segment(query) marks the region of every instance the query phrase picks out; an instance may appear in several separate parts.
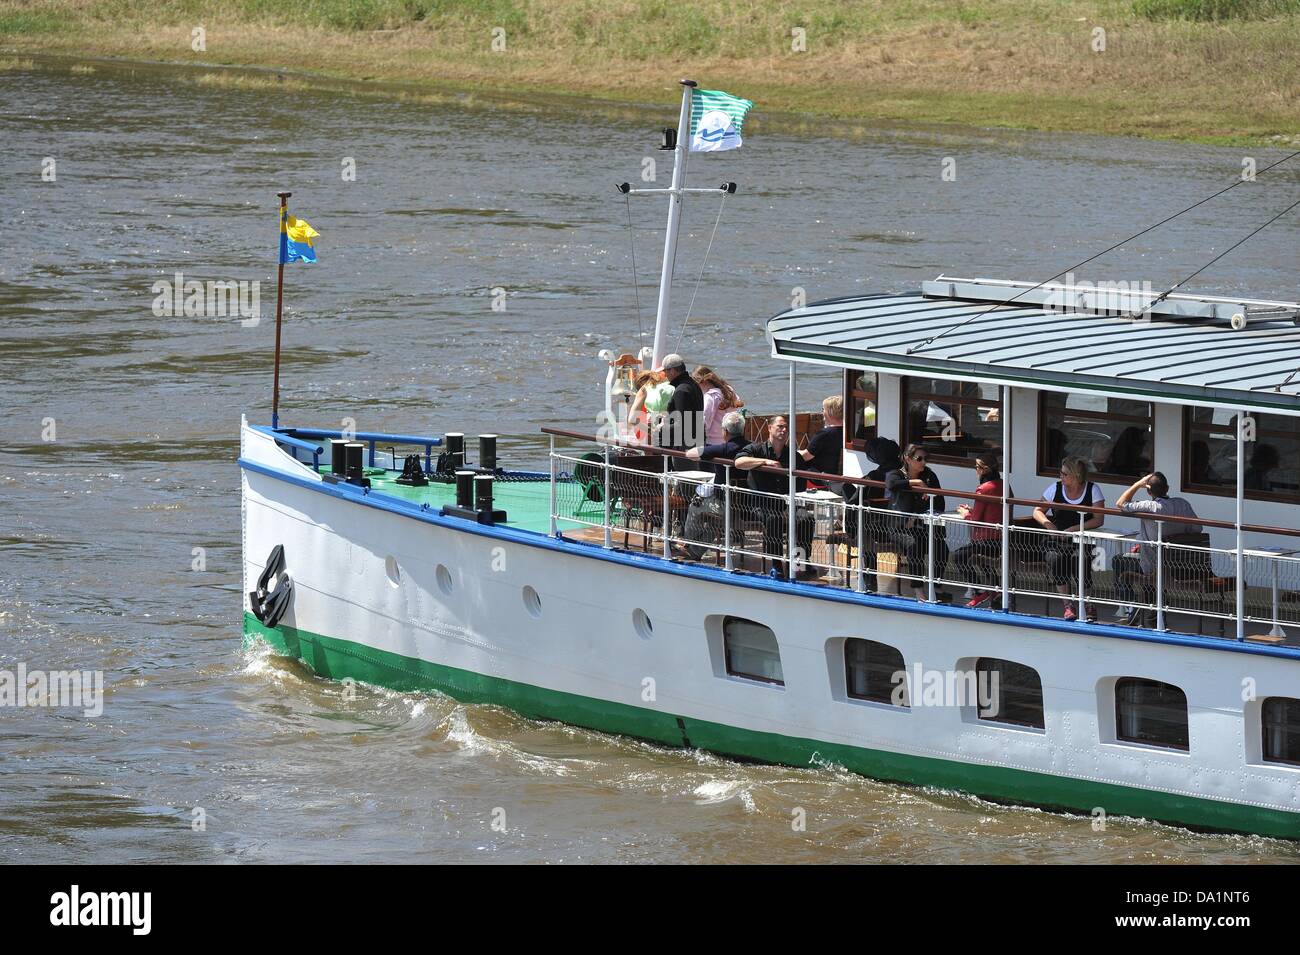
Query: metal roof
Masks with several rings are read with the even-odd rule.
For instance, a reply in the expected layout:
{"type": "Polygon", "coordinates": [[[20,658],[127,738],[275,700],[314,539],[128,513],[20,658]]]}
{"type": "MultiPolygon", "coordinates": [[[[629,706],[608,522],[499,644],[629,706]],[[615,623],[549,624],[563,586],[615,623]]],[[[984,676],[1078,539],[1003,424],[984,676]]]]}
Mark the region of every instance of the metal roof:
{"type": "Polygon", "coordinates": [[[774,356],[800,361],[859,367],[878,371],[1074,392],[1088,392],[1160,402],[1257,409],[1300,416],[1300,304],[1187,296],[1158,299],[1150,293],[1107,293],[1091,299],[1073,287],[941,278],[917,291],[828,300],[781,313],[767,322],[774,356]],[[1003,305],[1013,294],[1020,301],[1003,305]],[[1061,296],[1071,307],[1062,311],[1061,296]],[[1138,319],[1129,316],[1148,308],[1138,319]]]}

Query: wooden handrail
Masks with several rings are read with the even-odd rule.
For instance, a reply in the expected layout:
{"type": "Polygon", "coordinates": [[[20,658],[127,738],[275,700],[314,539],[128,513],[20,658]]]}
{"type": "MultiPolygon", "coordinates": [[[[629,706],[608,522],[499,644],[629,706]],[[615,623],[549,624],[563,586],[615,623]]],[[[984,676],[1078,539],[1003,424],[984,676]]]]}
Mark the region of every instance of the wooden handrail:
{"type": "MultiPolygon", "coordinates": [[[[1236,530],[1236,523],[1211,519],[1128,512],[1114,508],[1069,504],[1069,510],[1085,513],[1195,525],[1205,528],[1236,530]]],[[[609,447],[698,461],[681,451],[621,440],[612,440],[585,433],[547,427],[542,427],[542,433],[550,435],[590,441],[609,447]]],[[[884,482],[861,478],[795,469],[794,476],[824,483],[830,482],[884,489],[884,482]]],[[[969,491],[927,487],[913,488],[914,492],[922,495],[951,497],[975,501],[982,500],[1002,504],[1002,496],[977,494],[969,491]]],[[[1300,537],[1300,530],[1263,525],[1243,524],[1241,530],[1245,532],[1300,537]]],[[[1005,499],[1010,505],[1028,507],[1051,507],[1053,502],[1036,499],[1012,498],[1005,499]]],[[[790,474],[786,468],[762,466],[754,469],[784,475],[790,474]]],[[[704,463],[734,466],[734,460],[713,458],[704,463]]]]}

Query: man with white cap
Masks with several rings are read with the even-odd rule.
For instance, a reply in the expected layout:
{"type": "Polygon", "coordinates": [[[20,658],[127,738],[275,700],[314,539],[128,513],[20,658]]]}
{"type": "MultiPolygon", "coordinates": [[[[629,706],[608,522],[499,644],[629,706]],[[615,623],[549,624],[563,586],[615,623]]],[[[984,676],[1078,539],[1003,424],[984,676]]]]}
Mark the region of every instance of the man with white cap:
{"type": "MultiPolygon", "coordinates": [[[[704,428],[703,418],[704,400],[700,387],[687,372],[685,360],[675,352],[664,357],[662,368],[667,380],[674,388],[664,419],[664,423],[657,436],[658,447],[681,451],[704,445],[704,428]]],[[[688,470],[694,466],[692,462],[684,458],[674,458],[673,467],[678,470],[688,470]]]]}

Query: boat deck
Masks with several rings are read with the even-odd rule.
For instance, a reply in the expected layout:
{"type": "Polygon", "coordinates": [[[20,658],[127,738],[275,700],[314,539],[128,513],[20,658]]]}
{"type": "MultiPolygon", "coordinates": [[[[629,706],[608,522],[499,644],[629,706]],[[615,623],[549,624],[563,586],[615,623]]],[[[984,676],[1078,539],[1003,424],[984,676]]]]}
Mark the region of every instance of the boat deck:
{"type": "MultiPolygon", "coordinates": [[[[551,493],[549,474],[521,473],[494,482],[494,507],[507,513],[506,527],[543,534],[550,533],[551,493]]],[[[567,490],[557,496],[558,528],[566,539],[599,545],[604,543],[603,506],[595,502],[585,502],[567,490]]],[[[455,485],[433,479],[426,487],[413,487],[396,483],[397,471],[374,468],[366,470],[373,492],[436,508],[455,503],[455,485]]],[[[662,537],[644,536],[639,530],[615,526],[612,535],[613,547],[637,553],[662,554],[662,537]]],[[[1165,622],[1170,632],[1227,637],[1218,621],[1170,611],[1165,622]]],[[[1059,599],[1020,594],[1016,596],[1015,609],[1021,613],[1046,617],[1060,617],[1059,599]]],[[[855,572],[847,568],[801,579],[802,583],[823,587],[853,589],[855,572]]],[[[759,553],[734,552],[732,564],[735,572],[767,574],[772,564],[759,553]]],[[[1270,644],[1300,647],[1300,637],[1295,628],[1283,630],[1284,636],[1271,636],[1254,626],[1247,639],[1270,644]]],[[[670,552],[672,561],[716,568],[721,562],[716,549],[708,549],[701,560],[695,560],[675,545],[670,552]]],[[[823,540],[813,542],[812,564],[845,564],[845,554],[832,554],[823,540]]],[[[938,586],[935,595],[942,601],[960,606],[969,596],[957,586],[938,586]]],[[[1110,608],[1102,608],[1098,621],[1108,624],[1119,623],[1110,608]]],[[[909,589],[900,581],[882,591],[907,596],[909,589]]],[[[753,541],[752,551],[761,550],[761,541],[753,541]]],[[[616,507],[613,523],[618,524],[616,507]]]]}
{"type": "MultiPolygon", "coordinates": [[[[542,475],[494,481],[494,501],[496,509],[507,511],[507,520],[504,526],[546,534],[550,529],[550,488],[549,475],[542,475]]],[[[419,504],[425,504],[434,509],[456,504],[455,484],[431,480],[427,486],[415,487],[396,483],[399,471],[370,468],[364,474],[370,479],[372,493],[378,493],[419,504]]]]}

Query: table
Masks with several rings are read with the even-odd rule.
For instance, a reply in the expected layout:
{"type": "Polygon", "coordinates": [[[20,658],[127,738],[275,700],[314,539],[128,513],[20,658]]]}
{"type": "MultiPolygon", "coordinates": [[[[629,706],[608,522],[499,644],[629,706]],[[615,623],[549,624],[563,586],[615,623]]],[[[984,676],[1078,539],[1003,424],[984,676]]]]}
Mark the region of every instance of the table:
{"type": "Polygon", "coordinates": [[[796,498],[799,503],[808,506],[813,510],[815,521],[814,537],[825,538],[835,531],[837,515],[842,512],[843,496],[829,491],[821,490],[797,492],[796,498]]]}

